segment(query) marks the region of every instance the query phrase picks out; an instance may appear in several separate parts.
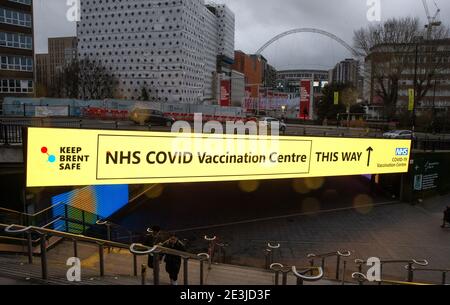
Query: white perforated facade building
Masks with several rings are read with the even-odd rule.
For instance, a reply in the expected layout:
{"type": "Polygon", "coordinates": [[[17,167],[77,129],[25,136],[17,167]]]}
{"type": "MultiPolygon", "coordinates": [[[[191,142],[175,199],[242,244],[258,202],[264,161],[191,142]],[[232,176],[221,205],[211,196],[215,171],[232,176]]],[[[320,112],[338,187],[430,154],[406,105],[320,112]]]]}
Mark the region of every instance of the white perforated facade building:
{"type": "Polygon", "coordinates": [[[125,99],[139,99],[143,87],[147,89],[151,101],[186,103],[196,104],[213,97],[215,72],[217,68],[217,56],[224,55],[233,58],[234,50],[234,15],[225,5],[205,4],[203,0],[176,0],[172,1],[138,0],[81,0],[81,19],[77,24],[78,50],[80,58],[87,57],[94,60],[99,60],[114,73],[119,82],[118,95],[125,99]]]}

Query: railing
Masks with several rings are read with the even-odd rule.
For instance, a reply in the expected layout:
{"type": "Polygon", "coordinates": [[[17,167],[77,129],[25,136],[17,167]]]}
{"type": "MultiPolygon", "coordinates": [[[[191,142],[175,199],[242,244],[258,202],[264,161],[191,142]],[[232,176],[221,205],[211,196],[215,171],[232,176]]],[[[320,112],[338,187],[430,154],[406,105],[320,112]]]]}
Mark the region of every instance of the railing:
{"type": "Polygon", "coordinates": [[[0,123],[0,144],[4,145],[21,144],[23,143],[22,129],[23,127],[19,125],[5,125],[0,123]]]}
{"type": "MultiPolygon", "coordinates": [[[[3,228],[6,233],[13,234],[26,234],[28,237],[28,257],[32,259],[28,263],[32,263],[33,251],[31,234],[35,233],[39,235],[41,266],[41,275],[42,279],[47,280],[48,278],[47,244],[47,239],[52,236],[72,241],[73,243],[74,257],[78,257],[78,242],[82,242],[94,244],[98,245],[99,261],[99,273],[102,278],[105,274],[104,261],[104,250],[105,246],[108,247],[123,249],[129,249],[129,245],[95,238],[85,236],[77,234],[67,233],[50,229],[31,226],[12,225],[0,224],[0,228],[3,228]]],[[[133,271],[135,276],[137,276],[137,260],[134,259],[133,271]]]]}
{"type": "Polygon", "coordinates": [[[28,226],[32,225],[37,226],[41,226],[51,221],[55,218],[55,214],[59,214],[63,215],[64,202],[59,202],[38,212],[33,214],[25,213],[5,208],[0,208],[0,221],[5,222],[5,220],[10,219],[9,223],[15,223],[21,225],[28,226]]]}
{"type": "Polygon", "coordinates": [[[282,285],[287,285],[288,276],[291,272],[296,278],[296,285],[304,285],[304,282],[316,282],[322,280],[324,275],[323,268],[319,267],[310,266],[308,267],[298,268],[295,266],[290,267],[286,267],[279,263],[272,263],[270,268],[274,273],[275,277],[274,284],[276,285],[280,285],[280,273],[282,276],[282,285]],[[314,275],[314,272],[318,273],[314,275]]]}
{"type": "Polygon", "coordinates": [[[274,259],[275,253],[280,252],[281,244],[279,243],[274,243],[268,242],[267,245],[267,247],[264,252],[265,252],[265,268],[269,270],[271,265],[274,263],[274,259]]]}
{"type": "MultiPolygon", "coordinates": [[[[341,260],[342,258],[349,257],[352,255],[351,251],[335,251],[337,252],[333,252],[321,254],[315,254],[313,253],[306,256],[310,259],[310,265],[314,267],[315,261],[315,259],[321,259],[321,266],[324,271],[326,268],[326,259],[332,257],[336,257],[335,277],[337,281],[338,280],[340,279],[340,272],[341,266],[340,268],[341,260]]],[[[345,277],[346,261],[344,261],[344,273],[343,271],[344,280],[345,282],[345,277]]]]}
{"type": "Polygon", "coordinates": [[[226,253],[225,249],[230,245],[228,244],[223,242],[219,242],[219,240],[217,236],[213,236],[211,237],[205,234],[204,239],[208,244],[208,251],[207,251],[209,256],[208,263],[208,268],[210,271],[211,267],[211,266],[215,259],[216,259],[216,263],[220,263],[220,259],[222,263],[226,263],[226,253]]]}
{"type": "Polygon", "coordinates": [[[141,238],[140,234],[134,233],[123,227],[106,221],[102,221],[100,216],[71,206],[61,202],[34,214],[29,214],[3,208],[0,208],[0,223],[16,224],[24,226],[49,227],[51,224],[53,229],[69,233],[81,234],[97,238],[120,242],[126,241],[131,244],[136,239],[141,238]]]}
{"type": "MultiPolygon", "coordinates": [[[[183,277],[184,285],[189,285],[189,260],[199,260],[200,275],[199,284],[204,286],[204,262],[209,260],[210,258],[209,254],[205,253],[201,253],[197,255],[163,247],[157,245],[151,248],[140,244],[132,244],[129,248],[130,252],[135,256],[140,256],[149,255],[153,257],[153,281],[154,285],[160,285],[160,255],[171,255],[180,257],[183,261],[183,277]]],[[[144,264],[141,269],[141,283],[145,286],[146,272],[146,267],[144,264]]]]}
{"type": "Polygon", "coordinates": [[[442,277],[441,278],[441,284],[443,285],[447,285],[447,274],[450,273],[450,269],[441,269],[423,268],[417,268],[413,266],[411,272],[412,270],[412,280],[414,280],[414,274],[418,272],[427,273],[440,273],[442,277]]]}
{"type": "MultiPolygon", "coordinates": [[[[379,285],[383,285],[383,284],[387,285],[391,285],[410,286],[422,286],[431,285],[429,284],[422,283],[406,282],[401,281],[385,280],[381,279],[378,283],[379,285]]],[[[368,283],[370,282],[366,275],[363,274],[358,272],[356,272],[352,274],[352,278],[357,281],[360,285],[364,285],[364,283],[368,283]]]]}
{"type": "MultiPolygon", "coordinates": [[[[413,272],[414,265],[421,266],[428,266],[428,263],[429,264],[427,260],[421,260],[411,259],[409,260],[384,260],[380,261],[380,278],[383,279],[383,267],[388,264],[407,264],[405,268],[406,268],[407,272],[407,280],[405,280],[409,283],[413,283],[414,273],[413,275],[414,271],[413,272]]],[[[360,259],[356,259],[355,262],[357,264],[358,268],[358,274],[364,274],[363,271],[363,265],[368,263],[365,261],[360,259]]],[[[362,285],[365,281],[362,281],[358,284],[362,285]]]]}

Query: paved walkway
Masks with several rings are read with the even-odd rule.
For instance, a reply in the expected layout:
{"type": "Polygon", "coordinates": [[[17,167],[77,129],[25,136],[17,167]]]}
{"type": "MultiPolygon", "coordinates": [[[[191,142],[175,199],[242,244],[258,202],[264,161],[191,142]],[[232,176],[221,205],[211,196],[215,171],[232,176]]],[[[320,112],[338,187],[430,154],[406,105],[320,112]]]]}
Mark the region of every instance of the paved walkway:
{"type": "MultiPolygon", "coordinates": [[[[200,248],[206,244],[199,237],[206,234],[219,236],[222,240],[231,244],[227,251],[227,263],[249,266],[260,267],[264,266],[264,251],[267,241],[276,241],[281,243],[281,251],[275,256],[275,261],[290,265],[303,265],[308,263],[306,256],[310,253],[320,254],[338,250],[351,250],[354,254],[349,260],[349,273],[356,270],[354,259],[359,258],[366,259],[370,257],[378,257],[382,259],[428,259],[431,268],[450,268],[450,229],[441,229],[442,213],[446,206],[450,206],[450,195],[429,200],[418,206],[413,206],[406,204],[394,204],[381,206],[363,207],[359,209],[346,210],[303,216],[295,216],[257,222],[242,223],[226,226],[181,233],[183,237],[195,240],[191,246],[200,248]]],[[[397,266],[387,266],[383,272],[390,278],[401,280],[405,279],[406,274],[404,264],[397,266]]],[[[441,275],[418,274],[415,279],[426,281],[440,281],[441,275]]],[[[334,263],[330,261],[327,273],[333,273],[334,263]]]]}

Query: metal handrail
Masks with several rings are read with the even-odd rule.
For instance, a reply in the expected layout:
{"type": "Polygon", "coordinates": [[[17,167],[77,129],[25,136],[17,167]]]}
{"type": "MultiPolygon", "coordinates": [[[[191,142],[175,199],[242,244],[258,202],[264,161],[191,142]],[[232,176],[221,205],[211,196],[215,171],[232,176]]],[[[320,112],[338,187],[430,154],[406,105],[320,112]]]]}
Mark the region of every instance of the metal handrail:
{"type": "MultiPolygon", "coordinates": [[[[376,283],[381,284],[399,285],[410,286],[428,286],[432,284],[420,283],[408,282],[398,281],[386,280],[382,280],[376,283]]],[[[369,282],[367,276],[362,273],[358,272],[356,272],[352,274],[352,278],[358,282],[362,285],[366,282],[369,282]]]]}
{"type": "MultiPolygon", "coordinates": [[[[150,247],[140,244],[134,244],[130,245],[129,250],[134,256],[146,255],[153,256],[153,275],[154,285],[159,285],[159,273],[160,255],[170,255],[177,256],[183,259],[183,264],[184,284],[188,286],[188,263],[189,259],[198,260],[200,263],[200,285],[204,285],[204,262],[209,261],[210,259],[210,255],[206,253],[194,254],[186,252],[168,248],[158,245],[150,247]]],[[[145,285],[145,276],[146,278],[145,266],[143,266],[141,274],[142,278],[141,282],[145,285]]]]}
{"type": "Polygon", "coordinates": [[[9,233],[19,233],[34,232],[42,234],[47,234],[68,239],[74,239],[78,241],[90,243],[101,244],[105,246],[109,246],[114,248],[129,249],[129,245],[100,239],[86,236],[79,234],[68,233],[54,230],[40,227],[30,226],[27,227],[13,224],[13,225],[0,224],[0,228],[4,228],[5,231],[9,233]],[[18,228],[18,230],[13,230],[13,228],[18,228]]]}
{"type": "Polygon", "coordinates": [[[292,271],[295,276],[302,281],[306,281],[311,282],[318,281],[322,279],[324,275],[323,269],[320,267],[308,267],[302,268],[300,272],[297,270],[296,266],[292,266],[292,271]],[[307,273],[311,273],[315,270],[319,270],[319,274],[315,276],[306,276],[307,273]]]}
{"type": "Polygon", "coordinates": [[[40,215],[45,212],[54,208],[62,204],[64,204],[64,202],[59,202],[55,204],[40,211],[34,214],[30,214],[13,210],[5,208],[0,207],[0,211],[3,211],[20,215],[30,217],[35,217],[40,215]]]}
{"type": "MultiPolygon", "coordinates": [[[[54,236],[73,241],[74,247],[74,256],[78,258],[78,253],[77,246],[78,242],[83,242],[95,244],[99,247],[99,262],[100,276],[105,276],[104,259],[104,248],[105,246],[113,248],[125,249],[129,249],[129,245],[111,241],[109,241],[77,234],[63,232],[40,227],[30,226],[0,224],[0,228],[3,228],[6,232],[16,234],[27,233],[28,258],[30,265],[32,262],[33,254],[31,234],[36,233],[40,234],[40,246],[41,268],[42,279],[47,280],[48,278],[47,249],[47,236],[54,236]]],[[[134,256],[133,263],[134,274],[137,275],[137,261],[134,256]]]]}
{"type": "MultiPolygon", "coordinates": [[[[321,268],[325,271],[325,267],[326,259],[332,257],[336,257],[335,279],[338,280],[340,279],[341,259],[344,258],[352,256],[352,252],[347,250],[345,251],[340,251],[330,252],[322,254],[316,254],[312,253],[307,255],[307,258],[311,259],[310,260],[310,266],[314,266],[316,258],[321,259],[321,268]]],[[[344,261],[344,271],[346,266],[346,261],[344,261]]],[[[345,280],[345,273],[343,276],[343,283],[345,280]]]]}
{"type": "MultiPolygon", "coordinates": [[[[441,283],[442,285],[446,285],[447,281],[447,273],[450,273],[450,269],[446,269],[428,268],[417,268],[413,266],[411,267],[412,279],[414,279],[414,273],[417,272],[424,272],[437,273],[441,273],[442,277],[441,279],[441,283]]],[[[409,270],[409,265],[408,265],[404,267],[407,268],[405,269],[409,270]]]]}
{"type": "MultiPolygon", "coordinates": [[[[415,264],[421,266],[428,266],[429,262],[426,260],[419,260],[411,259],[409,260],[380,260],[381,264],[404,264],[402,263],[415,264]]],[[[360,259],[355,259],[355,263],[358,265],[362,265],[367,263],[368,262],[360,259]]]]}
{"type": "Polygon", "coordinates": [[[265,268],[268,270],[272,269],[270,268],[274,262],[274,253],[280,251],[281,247],[281,245],[282,244],[278,243],[267,242],[267,248],[263,251],[265,251],[265,268]]]}
{"type": "Polygon", "coordinates": [[[297,285],[302,285],[306,282],[315,282],[323,279],[324,275],[323,268],[319,267],[311,266],[299,268],[299,269],[295,266],[287,267],[282,264],[278,263],[271,264],[269,269],[275,272],[275,285],[279,285],[279,280],[280,272],[282,275],[282,285],[287,285],[287,278],[289,273],[292,273],[297,279],[297,285]],[[318,271],[318,275],[313,275],[314,271],[318,271]],[[305,274],[312,274],[309,276],[305,274]]]}
{"type": "Polygon", "coordinates": [[[325,258],[334,256],[347,257],[351,256],[351,251],[346,251],[340,252],[342,251],[337,251],[335,252],[331,252],[323,254],[316,254],[312,253],[307,255],[307,258],[325,258]]]}
{"type": "MultiPolygon", "coordinates": [[[[387,264],[406,264],[408,265],[404,267],[407,269],[407,282],[413,282],[414,275],[413,270],[414,265],[423,266],[428,266],[429,262],[425,259],[421,260],[414,259],[410,259],[408,260],[380,260],[381,268],[381,277],[383,270],[383,266],[387,264]]],[[[362,273],[362,268],[363,264],[367,264],[367,261],[365,261],[361,259],[356,259],[354,263],[358,265],[358,273],[362,273]]],[[[363,281],[359,283],[362,285],[363,281]]]]}
{"type": "Polygon", "coordinates": [[[281,247],[280,243],[275,244],[271,244],[269,241],[267,245],[269,247],[267,248],[274,249],[279,249],[281,247]]]}

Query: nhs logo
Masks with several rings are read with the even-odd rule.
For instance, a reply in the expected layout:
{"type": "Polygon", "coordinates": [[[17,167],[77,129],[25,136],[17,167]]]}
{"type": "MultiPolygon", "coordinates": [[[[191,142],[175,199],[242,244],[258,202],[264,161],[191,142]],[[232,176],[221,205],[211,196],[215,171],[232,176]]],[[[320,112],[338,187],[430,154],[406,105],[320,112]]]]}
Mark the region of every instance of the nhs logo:
{"type": "Polygon", "coordinates": [[[396,151],[396,156],[408,156],[409,152],[409,149],[407,148],[397,148],[396,151]]]}

